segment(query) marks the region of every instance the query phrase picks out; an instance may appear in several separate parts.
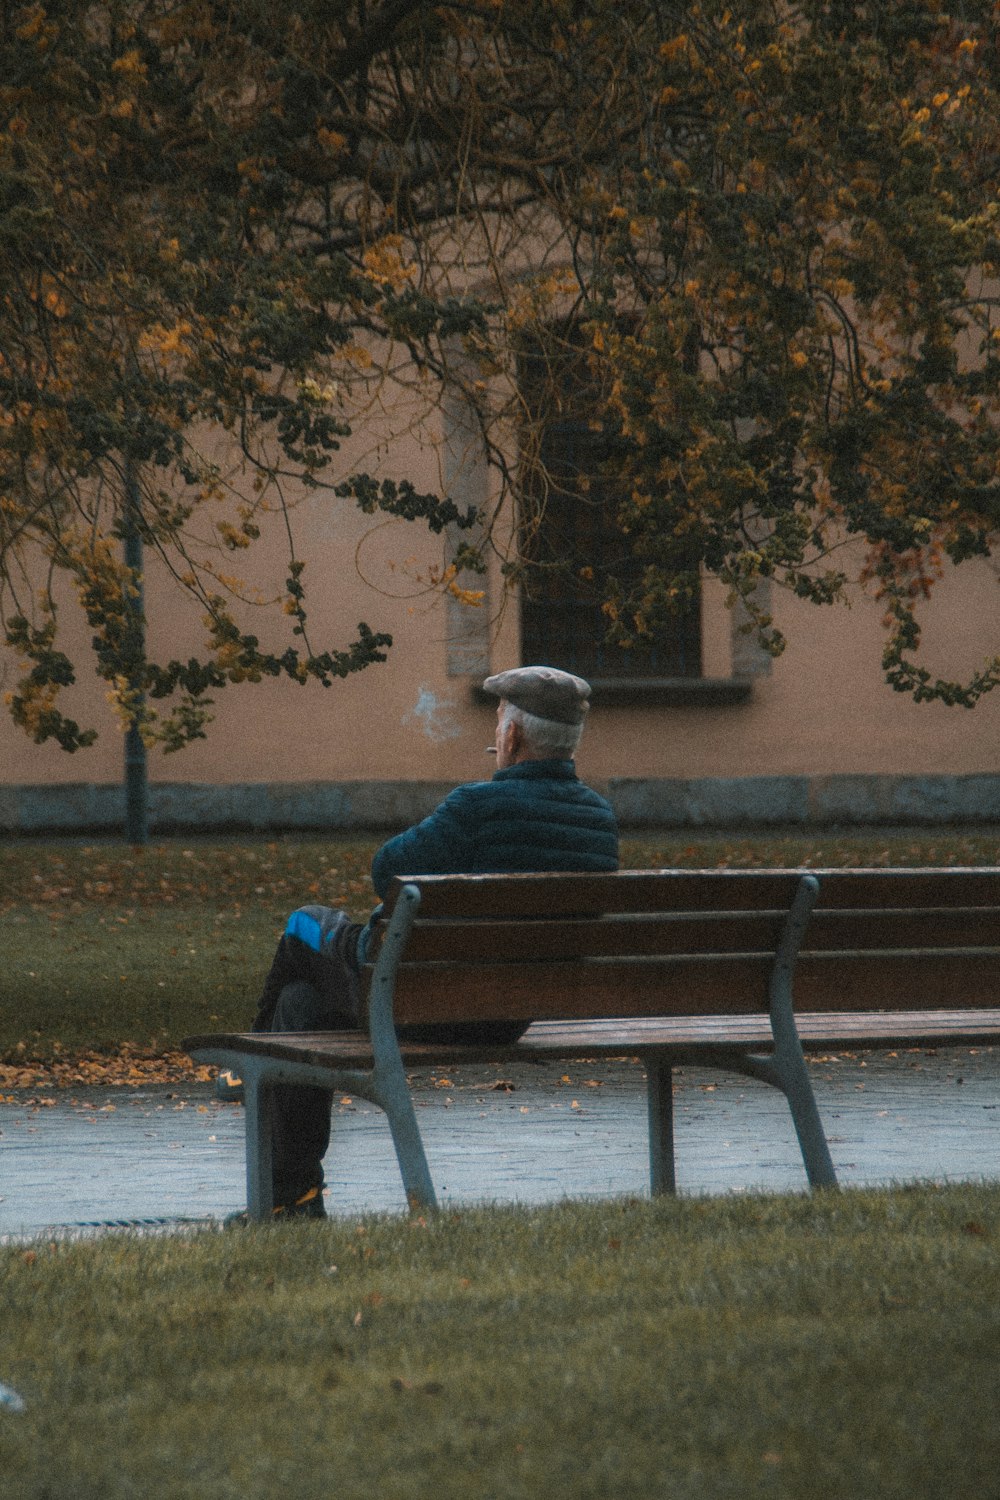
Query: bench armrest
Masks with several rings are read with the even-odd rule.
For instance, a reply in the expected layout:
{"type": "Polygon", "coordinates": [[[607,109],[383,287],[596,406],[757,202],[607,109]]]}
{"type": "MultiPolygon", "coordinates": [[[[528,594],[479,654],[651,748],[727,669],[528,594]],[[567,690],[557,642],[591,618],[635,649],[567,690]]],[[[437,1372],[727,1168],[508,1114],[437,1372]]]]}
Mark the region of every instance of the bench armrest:
{"type": "Polygon", "coordinates": [[[409,935],[420,906],[421,896],[416,886],[407,883],[400,893],[381,943],[370,981],[367,998],[367,1023],[377,1071],[386,1066],[401,1068],[393,1012],[393,1002],[396,977],[409,935]]]}

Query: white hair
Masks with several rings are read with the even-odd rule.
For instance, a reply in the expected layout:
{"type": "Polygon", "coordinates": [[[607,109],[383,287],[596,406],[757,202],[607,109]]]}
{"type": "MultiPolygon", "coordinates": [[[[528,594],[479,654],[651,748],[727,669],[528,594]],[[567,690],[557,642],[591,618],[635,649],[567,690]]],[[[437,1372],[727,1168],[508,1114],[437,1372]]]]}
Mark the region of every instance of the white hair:
{"type": "Polygon", "coordinates": [[[583,728],[583,724],[568,724],[540,717],[507,702],[500,723],[501,733],[510,722],[518,725],[528,748],[536,757],[544,759],[573,759],[579,744],[583,728]]]}

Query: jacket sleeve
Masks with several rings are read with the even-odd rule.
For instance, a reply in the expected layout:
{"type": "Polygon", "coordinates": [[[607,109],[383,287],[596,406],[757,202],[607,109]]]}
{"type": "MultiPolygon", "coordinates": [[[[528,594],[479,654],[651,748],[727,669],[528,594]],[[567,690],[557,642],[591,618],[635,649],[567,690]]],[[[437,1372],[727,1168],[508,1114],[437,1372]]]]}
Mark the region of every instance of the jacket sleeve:
{"type": "Polygon", "coordinates": [[[377,896],[383,900],[393,877],[402,875],[459,873],[469,866],[473,848],[472,833],[474,811],[467,790],[460,786],[448,796],[432,814],[410,829],[386,842],[375,854],[372,866],[372,879],[377,896]]]}

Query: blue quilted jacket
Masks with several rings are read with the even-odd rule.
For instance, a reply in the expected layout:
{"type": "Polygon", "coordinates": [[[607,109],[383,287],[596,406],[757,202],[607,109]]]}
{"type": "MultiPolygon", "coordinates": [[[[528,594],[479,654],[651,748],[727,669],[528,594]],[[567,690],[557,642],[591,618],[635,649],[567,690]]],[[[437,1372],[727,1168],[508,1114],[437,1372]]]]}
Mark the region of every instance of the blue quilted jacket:
{"type": "MultiPolygon", "coordinates": [[[[578,780],[572,760],[528,761],[496,772],[490,782],[464,784],[451,793],[427,819],[384,844],[373,858],[372,875],[376,892],[382,900],[396,875],[481,874],[515,872],[604,872],[618,869],[617,823],[609,803],[578,780]]],[[[286,984],[303,978],[326,991],[332,985],[345,1012],[357,1012],[359,996],[351,978],[366,961],[369,939],[382,909],[378,906],[364,927],[324,906],[305,906],[292,913],[265,984],[253,1030],[269,1031],[279,995],[286,984]],[[330,960],[319,980],[307,949],[330,960]]],[[[511,1021],[458,1023],[446,1029],[453,1040],[512,1041],[530,1024],[523,1017],[511,1021]]],[[[410,1027],[405,1032],[415,1038],[427,1031],[441,1038],[442,1027],[410,1027]]]]}
{"type": "Polygon", "coordinates": [[[546,871],[612,871],[618,868],[618,841],[615,815],[606,800],[579,780],[572,761],[532,760],[497,771],[490,781],[460,785],[421,823],[385,843],[373,858],[372,875],[376,893],[383,899],[392,877],[405,874],[490,873],[546,871]]]}
{"type": "MultiPolygon", "coordinates": [[[[377,895],[383,899],[393,877],[401,875],[464,873],[469,874],[548,871],[600,872],[618,869],[618,838],[615,814],[606,800],[578,779],[572,760],[532,760],[497,771],[490,781],[460,785],[424,821],[386,842],[373,857],[372,876],[377,895]]],[[[361,936],[360,957],[364,958],[369,930],[379,914],[377,910],[361,936]]]]}

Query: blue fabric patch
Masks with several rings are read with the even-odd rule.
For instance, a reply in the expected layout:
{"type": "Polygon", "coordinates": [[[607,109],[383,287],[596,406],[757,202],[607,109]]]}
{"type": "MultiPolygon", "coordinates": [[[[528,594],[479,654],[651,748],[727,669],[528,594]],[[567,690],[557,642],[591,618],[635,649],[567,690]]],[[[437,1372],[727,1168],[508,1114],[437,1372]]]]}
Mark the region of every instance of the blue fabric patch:
{"type": "Polygon", "coordinates": [[[301,910],[296,910],[289,919],[286,928],[286,935],[297,938],[316,953],[322,952],[323,935],[320,923],[312,916],[301,910]]]}

